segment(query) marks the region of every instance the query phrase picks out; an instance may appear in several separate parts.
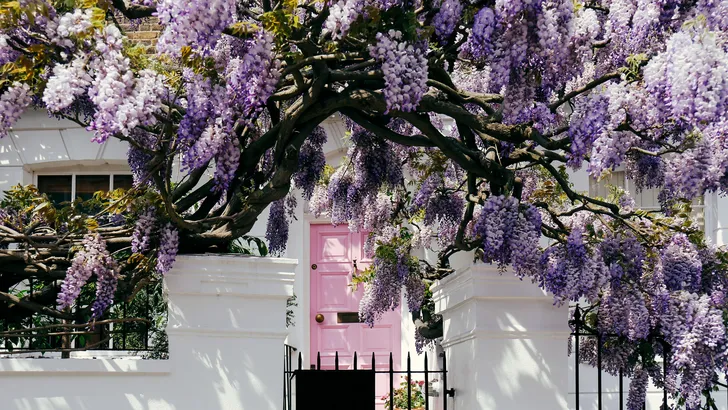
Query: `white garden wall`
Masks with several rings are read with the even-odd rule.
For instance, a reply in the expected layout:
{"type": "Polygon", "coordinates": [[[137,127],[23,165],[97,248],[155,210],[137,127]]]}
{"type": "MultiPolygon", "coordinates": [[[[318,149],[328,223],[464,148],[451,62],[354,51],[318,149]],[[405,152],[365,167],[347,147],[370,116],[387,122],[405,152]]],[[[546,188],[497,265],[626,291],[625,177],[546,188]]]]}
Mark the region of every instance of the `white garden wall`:
{"type": "Polygon", "coordinates": [[[165,279],[169,303],[169,325],[170,359],[162,361],[125,359],[0,359],[0,390],[3,410],[278,410],[282,407],[283,342],[287,334],[285,327],[286,299],[292,294],[294,271],[297,261],[289,259],[202,255],[198,256],[180,256],[175,267],[165,279]]]}

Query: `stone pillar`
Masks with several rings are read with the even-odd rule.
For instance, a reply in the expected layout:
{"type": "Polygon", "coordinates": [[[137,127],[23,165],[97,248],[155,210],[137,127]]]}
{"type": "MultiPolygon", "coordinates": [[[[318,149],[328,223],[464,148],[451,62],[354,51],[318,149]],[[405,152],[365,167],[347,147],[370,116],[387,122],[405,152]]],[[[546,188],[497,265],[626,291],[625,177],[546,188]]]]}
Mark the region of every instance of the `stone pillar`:
{"type": "Polygon", "coordinates": [[[568,306],[554,307],[552,298],[528,280],[521,281],[510,272],[501,274],[494,265],[477,264],[439,282],[432,291],[437,310],[444,318],[444,334],[442,343],[447,358],[448,386],[455,389],[455,398],[449,398],[448,409],[461,410],[518,410],[522,409],[561,410],[568,408],[568,365],[567,346],[568,334],[568,306]]]}
{"type": "Polygon", "coordinates": [[[287,334],[285,325],[286,299],[292,295],[296,260],[232,255],[180,255],[175,266],[165,277],[165,286],[169,301],[169,322],[167,328],[172,369],[169,382],[178,395],[174,400],[176,409],[257,410],[281,410],[283,397],[283,344],[287,334]]]}

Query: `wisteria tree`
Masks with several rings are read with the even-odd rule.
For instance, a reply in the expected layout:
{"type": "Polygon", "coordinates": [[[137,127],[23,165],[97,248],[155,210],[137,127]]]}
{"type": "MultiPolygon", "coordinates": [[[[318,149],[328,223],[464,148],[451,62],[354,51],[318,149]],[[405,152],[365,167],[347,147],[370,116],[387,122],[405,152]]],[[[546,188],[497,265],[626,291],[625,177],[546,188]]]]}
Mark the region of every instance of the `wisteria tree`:
{"type": "MultiPolygon", "coordinates": [[[[429,282],[452,273],[448,259],[457,252],[468,251],[552,293],[556,304],[580,302],[583,326],[611,340],[601,348],[606,371],[633,376],[628,408],[641,409],[648,379],[665,388],[689,409],[697,409],[720,375],[728,371],[728,340],[726,336],[726,253],[707,242],[690,216],[691,201],[707,192],[726,192],[728,181],[728,0],[208,0],[75,0],[21,0],[2,3],[0,50],[0,122],[4,135],[27,108],[41,109],[89,128],[98,143],[114,137],[127,142],[136,188],[100,196],[94,206],[55,206],[31,188],[17,188],[1,204],[0,242],[15,249],[0,251],[1,281],[4,286],[32,277],[47,285],[31,300],[1,291],[0,299],[14,303],[4,317],[22,317],[38,311],[64,319],[84,286],[95,286],[97,299],[87,308],[99,318],[110,304],[145,278],[168,271],[178,252],[225,252],[251,229],[261,212],[270,206],[267,240],[274,254],[285,249],[295,186],[315,214],[327,214],[333,223],[371,232],[365,248],[375,263],[356,278],[366,284],[359,315],[370,324],[399,303],[403,288],[409,309],[422,324],[417,333],[421,345],[438,334],[438,320],[428,304],[429,282]],[[628,193],[616,188],[606,199],[575,191],[568,178],[568,169],[584,169],[596,179],[623,168],[639,189],[659,188],[662,210],[651,212],[637,210],[628,193]],[[327,168],[322,150],[326,137],[319,124],[330,116],[341,116],[350,130],[350,150],[338,169],[327,168]],[[148,54],[126,38],[118,20],[158,19],[163,29],[154,53],[148,54]],[[440,252],[436,264],[415,259],[410,250],[428,246],[440,252]],[[185,178],[172,180],[174,161],[179,162],[185,178]],[[666,358],[666,372],[656,362],[666,358]]],[[[595,357],[596,344],[585,344],[581,357],[595,357]]]]}

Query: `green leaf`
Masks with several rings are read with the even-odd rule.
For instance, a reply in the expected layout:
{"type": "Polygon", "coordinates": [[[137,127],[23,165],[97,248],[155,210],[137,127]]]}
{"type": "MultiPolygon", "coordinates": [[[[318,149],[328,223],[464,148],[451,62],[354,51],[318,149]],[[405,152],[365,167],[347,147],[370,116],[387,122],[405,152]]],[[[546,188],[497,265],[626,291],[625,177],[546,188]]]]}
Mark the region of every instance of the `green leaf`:
{"type": "Polygon", "coordinates": [[[279,9],[274,11],[264,13],[259,17],[264,29],[271,32],[275,35],[276,41],[279,43],[289,38],[292,33],[292,29],[289,17],[285,14],[284,10],[279,9]]]}
{"type": "Polygon", "coordinates": [[[258,31],[260,29],[259,26],[250,22],[239,22],[232,24],[229,28],[234,36],[241,37],[247,37],[251,34],[258,31]]]}

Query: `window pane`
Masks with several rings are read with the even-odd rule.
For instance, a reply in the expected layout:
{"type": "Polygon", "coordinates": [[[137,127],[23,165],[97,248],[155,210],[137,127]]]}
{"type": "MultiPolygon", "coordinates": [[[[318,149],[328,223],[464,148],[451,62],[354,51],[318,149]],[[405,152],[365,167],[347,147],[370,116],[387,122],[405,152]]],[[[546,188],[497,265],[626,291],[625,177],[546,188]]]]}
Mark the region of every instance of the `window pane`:
{"type": "Polygon", "coordinates": [[[61,176],[38,176],[38,188],[40,192],[46,194],[53,204],[57,205],[63,202],[71,202],[72,175],[63,175],[61,176]]]}
{"type": "Polygon", "coordinates": [[[590,190],[590,196],[595,197],[608,198],[610,191],[609,186],[624,188],[625,176],[625,171],[613,171],[609,176],[599,180],[592,178],[589,179],[590,183],[589,192],[590,190]]]}
{"type": "Polygon", "coordinates": [[[113,180],[114,181],[113,186],[115,190],[121,188],[125,190],[131,189],[133,184],[133,180],[132,175],[114,175],[113,180]]]}
{"type": "Polygon", "coordinates": [[[84,200],[88,200],[92,198],[94,193],[98,191],[108,191],[110,186],[110,175],[76,175],[76,197],[84,200]]]}

